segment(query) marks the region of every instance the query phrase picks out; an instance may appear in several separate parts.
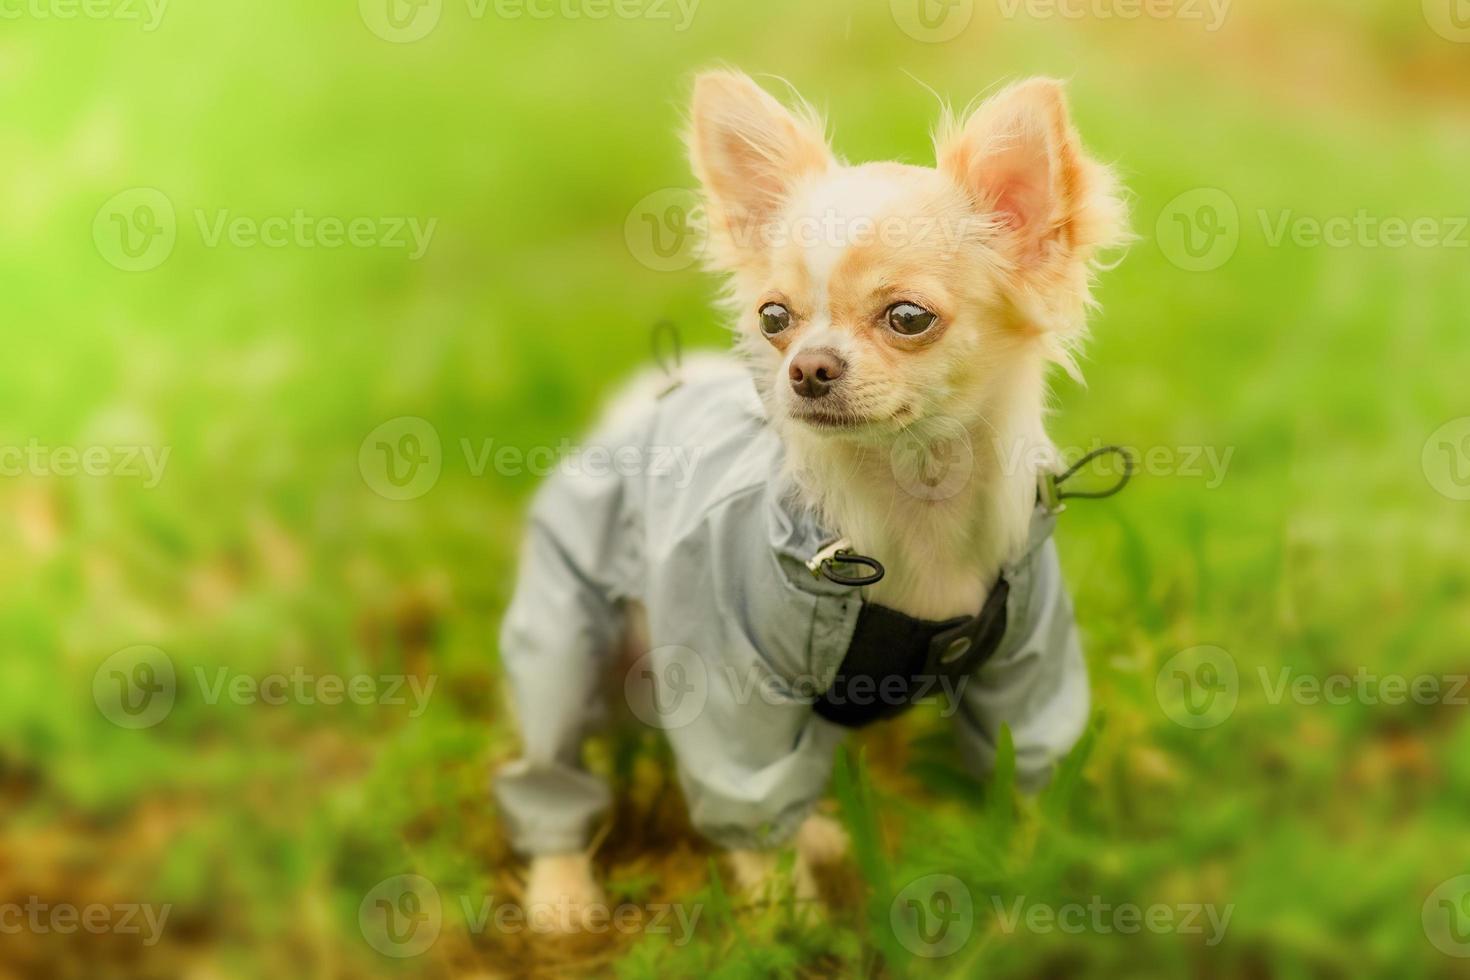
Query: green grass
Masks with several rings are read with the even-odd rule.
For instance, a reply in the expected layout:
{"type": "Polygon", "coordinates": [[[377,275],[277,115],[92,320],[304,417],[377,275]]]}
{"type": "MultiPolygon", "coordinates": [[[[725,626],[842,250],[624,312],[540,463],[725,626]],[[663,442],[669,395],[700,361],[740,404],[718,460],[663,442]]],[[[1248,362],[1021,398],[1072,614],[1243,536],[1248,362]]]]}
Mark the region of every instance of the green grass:
{"type": "Polygon", "coordinates": [[[1470,50],[1431,33],[1416,3],[1237,5],[1218,34],[1172,21],[1006,21],[984,2],[959,40],[923,45],[897,30],[886,5],[702,4],[688,32],[654,21],[473,20],[453,1],[426,40],[392,45],[366,31],[352,3],[171,5],[156,32],[109,21],[6,20],[0,69],[12,96],[0,121],[0,323],[0,446],[169,446],[165,479],[0,476],[0,902],[172,904],[156,947],[126,935],[0,934],[0,963],[49,975],[542,975],[1456,976],[1464,967],[1428,941],[1420,909],[1437,884],[1470,871],[1470,723],[1460,705],[1273,703],[1259,673],[1449,675],[1470,673],[1470,506],[1435,491],[1419,460],[1432,431],[1468,412],[1470,248],[1272,247],[1258,215],[1463,216],[1470,140],[1470,50]],[[472,930],[459,899],[513,904],[520,884],[486,791],[489,769],[514,750],[496,671],[496,629],[511,588],[522,511],[535,477],[471,473],[459,440],[530,449],[577,437],[621,378],[649,360],[653,324],[671,318],[689,347],[724,344],[707,275],[641,265],[623,238],[628,212],[650,192],[691,186],[677,137],[691,70],[718,61],[783,76],[829,112],[839,153],[928,163],[935,90],[960,104],[1007,78],[1042,72],[1071,78],[1076,120],[1092,148],[1124,173],[1142,239],[1103,281],[1084,387],[1060,380],[1055,433],[1061,445],[1234,451],[1223,477],[1147,472],[1121,497],[1068,510],[1057,536],[1085,635],[1099,719],[1060,784],[1035,801],[961,775],[940,718],[926,713],[857,740],[834,800],[859,844],[825,918],[740,907],[685,824],[660,741],[625,737],[598,748],[628,791],[598,855],[616,901],[703,909],[691,935],[638,933],[549,947],[518,931],[472,930]],[[206,247],[195,211],[264,217],[301,209],[313,215],[437,217],[430,250],[206,247]],[[299,668],[314,675],[436,678],[425,712],[406,705],[209,703],[194,670],[258,677],[299,668]],[[126,274],[103,261],[90,230],[104,200],[138,185],[163,190],[178,213],[178,246],[156,270],[126,274]],[[388,501],[364,484],[357,452],[376,425],[406,414],[430,420],[444,444],[442,477],[425,497],[388,501]],[[181,678],[173,711],[137,732],[109,724],[93,702],[93,676],[107,656],[138,643],[162,648],[181,678]],[[365,942],[357,909],[377,882],[407,872],[430,878],[444,901],[440,939],[418,958],[388,959],[365,942]],[[1086,905],[1231,906],[1223,941],[1192,933],[1004,928],[1011,907],[1086,905]],[[1198,186],[1224,189],[1242,216],[1239,250],[1218,270],[1183,272],[1153,240],[1168,201],[1198,186]],[[1160,667],[1199,644],[1228,650],[1240,673],[1239,705],[1221,725],[1196,731],[1171,722],[1154,693],[1160,667]],[[973,935],[950,957],[917,957],[893,933],[888,911],[908,884],[939,874],[956,876],[973,897],[973,935]]]}

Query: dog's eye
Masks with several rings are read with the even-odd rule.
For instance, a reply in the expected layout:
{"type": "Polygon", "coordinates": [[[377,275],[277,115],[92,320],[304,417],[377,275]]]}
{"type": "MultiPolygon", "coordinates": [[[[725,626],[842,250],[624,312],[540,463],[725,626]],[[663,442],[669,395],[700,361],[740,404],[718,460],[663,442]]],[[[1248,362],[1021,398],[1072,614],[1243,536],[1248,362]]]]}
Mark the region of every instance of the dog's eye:
{"type": "Polygon", "coordinates": [[[762,332],[769,337],[780,333],[789,327],[791,318],[789,310],[784,306],[778,303],[768,303],[760,308],[759,313],[762,332]]]}
{"type": "Polygon", "coordinates": [[[931,327],[937,318],[935,314],[913,303],[901,302],[890,307],[887,312],[888,325],[897,333],[908,337],[922,333],[931,327]]]}

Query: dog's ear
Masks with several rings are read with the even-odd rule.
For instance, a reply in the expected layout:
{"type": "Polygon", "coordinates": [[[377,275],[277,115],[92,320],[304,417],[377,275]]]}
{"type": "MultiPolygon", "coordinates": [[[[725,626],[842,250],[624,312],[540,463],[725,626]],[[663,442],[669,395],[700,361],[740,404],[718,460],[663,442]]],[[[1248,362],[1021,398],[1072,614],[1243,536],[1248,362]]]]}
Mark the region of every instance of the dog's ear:
{"type": "Polygon", "coordinates": [[[716,262],[728,266],[759,246],[761,228],[773,217],[785,197],[801,179],[823,172],[835,164],[817,115],[804,103],[792,112],[740,72],[720,70],[702,73],[695,81],[688,144],[693,168],[705,191],[711,237],[716,249],[716,262]]]}
{"type": "Polygon", "coordinates": [[[961,125],[950,119],[936,139],[937,166],[969,195],[976,209],[997,224],[997,247],[1021,284],[1037,291],[1068,283],[1085,287],[1087,265],[1098,250],[1127,240],[1126,210],[1112,172],[1087,156],[1069,117],[1063,83],[1052,79],[1036,78],[1013,85],[983,103],[961,125]]]}

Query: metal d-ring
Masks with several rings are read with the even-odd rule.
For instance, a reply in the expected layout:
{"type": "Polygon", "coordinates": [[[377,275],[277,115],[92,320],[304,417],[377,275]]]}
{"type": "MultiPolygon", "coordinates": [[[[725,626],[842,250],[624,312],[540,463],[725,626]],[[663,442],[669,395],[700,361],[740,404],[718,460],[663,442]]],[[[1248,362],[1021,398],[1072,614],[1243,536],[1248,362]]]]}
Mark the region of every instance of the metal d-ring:
{"type": "Polygon", "coordinates": [[[885,574],[885,569],[877,559],[845,550],[841,550],[822,560],[820,567],[821,574],[829,580],[841,585],[852,586],[864,586],[871,585],[881,580],[885,574]],[[857,576],[847,576],[833,570],[836,565],[854,565],[870,569],[869,574],[857,576]]]}

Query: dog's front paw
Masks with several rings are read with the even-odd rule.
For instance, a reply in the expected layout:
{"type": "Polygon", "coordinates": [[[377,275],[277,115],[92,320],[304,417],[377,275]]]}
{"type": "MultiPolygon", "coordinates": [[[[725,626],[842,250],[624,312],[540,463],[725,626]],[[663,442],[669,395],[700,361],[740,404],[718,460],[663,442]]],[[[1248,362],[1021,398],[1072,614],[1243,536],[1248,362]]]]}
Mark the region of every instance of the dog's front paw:
{"type": "Polygon", "coordinates": [[[771,851],[735,850],[727,854],[728,866],[733,875],[735,891],[744,898],[755,901],[769,899],[775,884],[778,861],[776,853],[771,851]]]}
{"type": "Polygon", "coordinates": [[[757,904],[766,904],[794,898],[798,916],[808,921],[820,915],[821,901],[816,880],[806,859],[799,852],[792,867],[790,881],[784,880],[778,872],[779,858],[775,851],[746,851],[739,850],[728,853],[729,865],[734,875],[736,891],[748,901],[757,904]]]}
{"type": "Polygon", "coordinates": [[[796,846],[799,854],[809,867],[822,868],[839,864],[846,856],[850,848],[850,841],[847,833],[839,821],[827,816],[814,813],[806,818],[799,828],[796,838],[796,846]]]}
{"type": "Polygon", "coordinates": [[[590,913],[605,907],[605,896],[594,876],[590,858],[580,853],[538,856],[531,861],[523,905],[530,927],[539,933],[568,933],[587,928],[590,913]]]}

